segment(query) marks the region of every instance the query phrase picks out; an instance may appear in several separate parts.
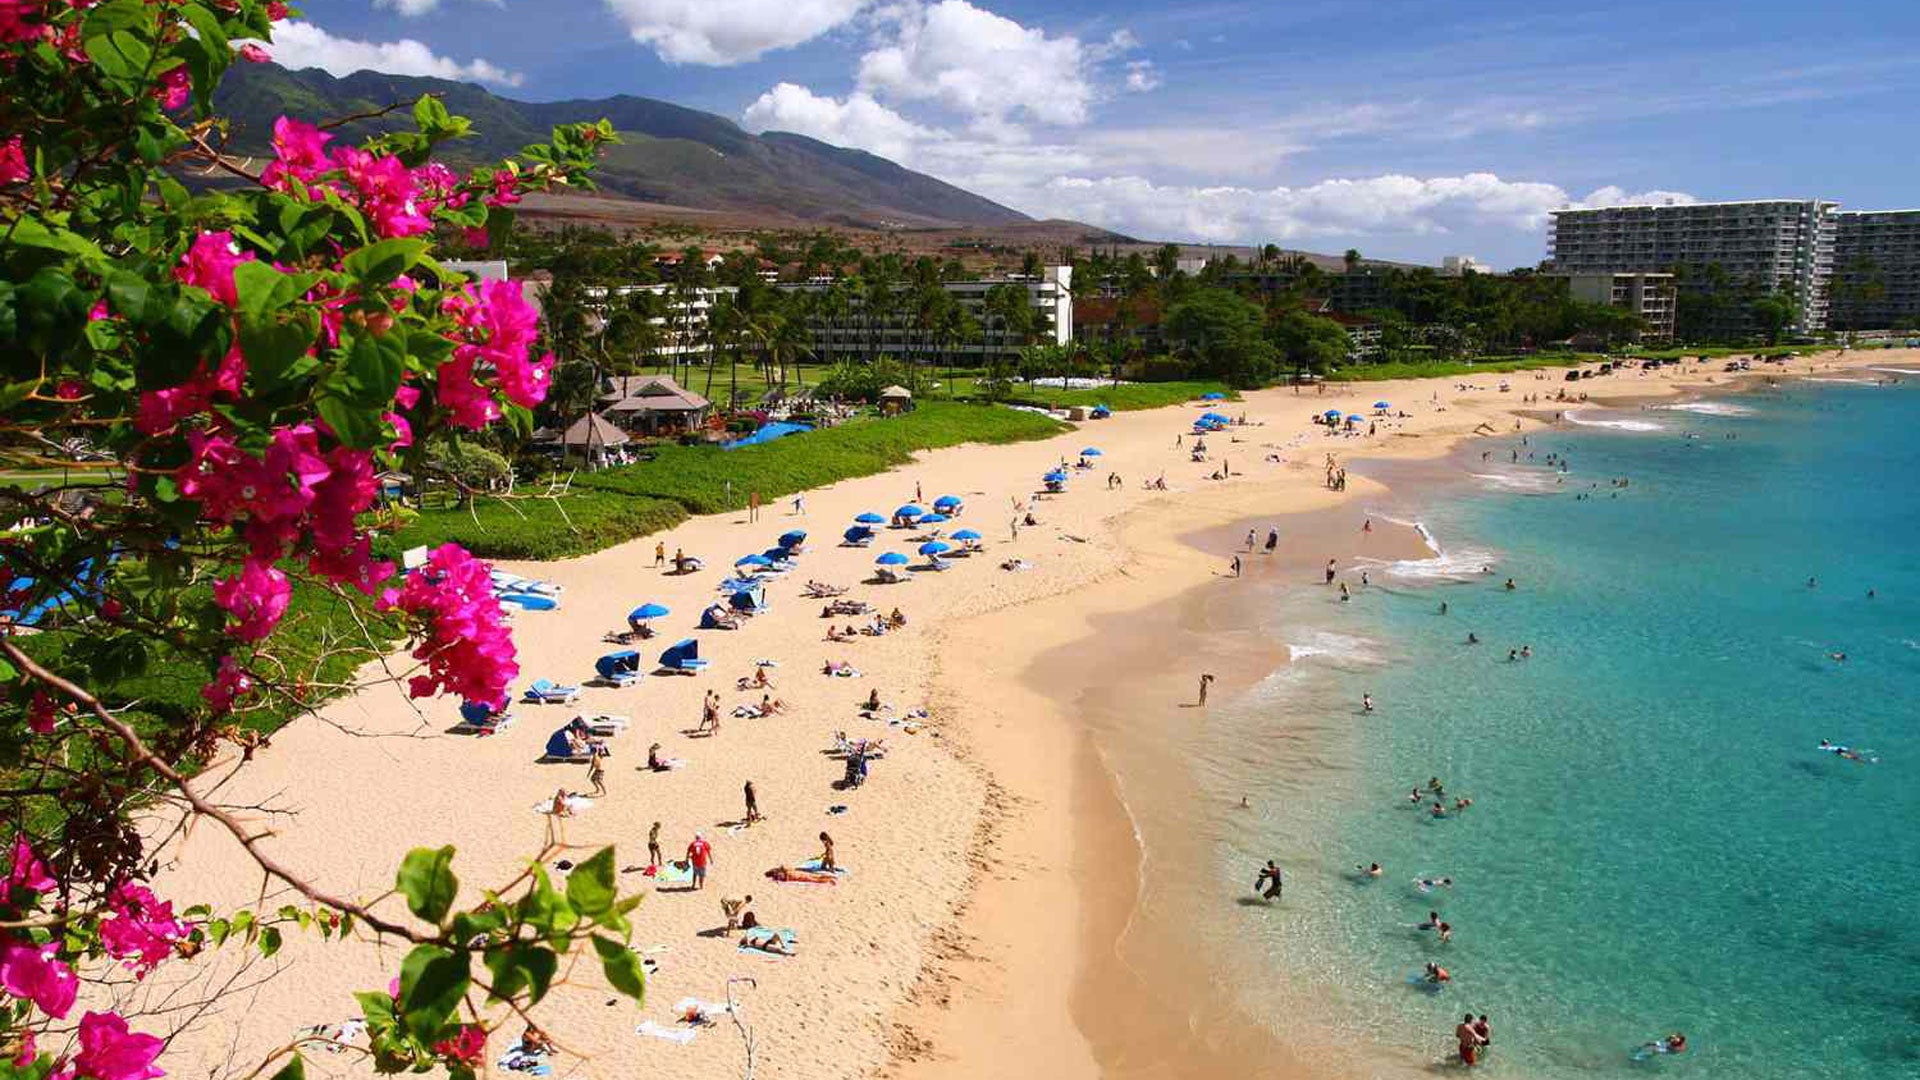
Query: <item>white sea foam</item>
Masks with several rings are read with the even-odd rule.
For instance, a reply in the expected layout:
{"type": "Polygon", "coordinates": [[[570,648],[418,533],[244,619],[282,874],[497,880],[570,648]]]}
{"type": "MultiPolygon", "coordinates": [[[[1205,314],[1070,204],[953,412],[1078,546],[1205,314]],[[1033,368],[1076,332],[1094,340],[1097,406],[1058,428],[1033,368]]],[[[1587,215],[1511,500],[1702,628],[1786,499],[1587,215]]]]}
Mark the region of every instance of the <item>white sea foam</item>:
{"type": "Polygon", "coordinates": [[[1755,410],[1747,406],[1724,402],[1708,401],[1700,401],[1654,406],[1655,409],[1678,411],[1714,416],[1752,416],[1755,410]]]}
{"type": "Polygon", "coordinates": [[[1564,419],[1569,422],[1581,426],[1608,428],[1627,431],[1646,432],[1662,430],[1663,425],[1651,421],[1626,419],[1583,419],[1579,410],[1571,410],[1564,413],[1564,419]]]}
{"type": "Polygon", "coordinates": [[[1473,477],[1491,490],[1529,494],[1547,494],[1559,490],[1556,474],[1538,470],[1521,472],[1471,473],[1473,477]]]}
{"type": "Polygon", "coordinates": [[[1872,371],[1906,375],[1920,375],[1920,369],[1910,369],[1879,366],[1874,366],[1867,369],[1872,371]]]}
{"type": "Polygon", "coordinates": [[[1412,529],[1420,536],[1429,550],[1437,554],[1443,551],[1437,540],[1423,522],[1400,518],[1370,509],[1366,513],[1371,517],[1392,524],[1412,529]]]}
{"type": "Polygon", "coordinates": [[[1877,380],[1854,378],[1808,377],[1803,381],[1815,383],[1829,383],[1859,385],[1878,385],[1877,380]]]}
{"type": "Polygon", "coordinates": [[[1464,548],[1453,552],[1437,552],[1432,558],[1400,560],[1391,562],[1369,561],[1370,569],[1377,568],[1385,575],[1402,580],[1417,581],[1470,580],[1483,577],[1485,569],[1496,562],[1495,553],[1482,549],[1464,548]]]}
{"type": "Polygon", "coordinates": [[[1310,631],[1301,642],[1290,642],[1288,646],[1290,661],[1294,663],[1317,657],[1337,662],[1366,663],[1377,662],[1379,658],[1375,648],[1378,643],[1370,639],[1328,631],[1310,631]]]}

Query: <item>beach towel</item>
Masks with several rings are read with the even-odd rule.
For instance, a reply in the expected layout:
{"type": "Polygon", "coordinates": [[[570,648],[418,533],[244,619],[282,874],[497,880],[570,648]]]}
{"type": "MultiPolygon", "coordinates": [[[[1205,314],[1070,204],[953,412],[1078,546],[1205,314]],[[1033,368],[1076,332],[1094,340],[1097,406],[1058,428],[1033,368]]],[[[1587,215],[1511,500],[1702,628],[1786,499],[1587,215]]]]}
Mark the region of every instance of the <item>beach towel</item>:
{"type": "MultiPolygon", "coordinates": [[[[594,801],[591,797],[576,795],[570,795],[565,800],[566,808],[574,814],[592,808],[594,801]]],[[[552,797],[533,804],[532,809],[537,813],[545,815],[553,812],[552,797]]]]}
{"type": "Polygon", "coordinates": [[[552,1068],[547,1062],[546,1053],[528,1053],[516,1047],[509,1050],[497,1060],[496,1067],[504,1071],[517,1072],[535,1076],[544,1076],[550,1074],[552,1068]]]}
{"type": "Polygon", "coordinates": [[[794,868],[805,871],[832,874],[836,876],[846,876],[850,871],[844,867],[836,867],[830,870],[824,867],[820,859],[816,857],[805,862],[797,864],[794,868]]]}
{"type": "Polygon", "coordinates": [[[691,864],[687,862],[668,862],[657,867],[651,875],[655,879],[656,884],[667,885],[689,884],[693,881],[691,864]]]}
{"type": "Polygon", "coordinates": [[[634,1029],[640,1034],[684,1045],[691,1043],[697,1036],[697,1029],[689,1027],[674,1028],[665,1026],[649,1019],[634,1029]]]}
{"type": "Polygon", "coordinates": [[[765,952],[762,946],[771,940],[778,939],[786,951],[782,953],[768,953],[766,955],[780,957],[789,956],[797,952],[797,933],[790,929],[778,929],[766,927],[759,927],[743,932],[738,948],[742,951],[765,952]]]}
{"type": "Polygon", "coordinates": [[[676,1019],[682,1018],[691,1009],[697,1009],[708,1017],[731,1014],[731,1007],[726,1003],[705,1002],[693,997],[687,997],[682,999],[673,1006],[672,1012],[676,1019]]]}

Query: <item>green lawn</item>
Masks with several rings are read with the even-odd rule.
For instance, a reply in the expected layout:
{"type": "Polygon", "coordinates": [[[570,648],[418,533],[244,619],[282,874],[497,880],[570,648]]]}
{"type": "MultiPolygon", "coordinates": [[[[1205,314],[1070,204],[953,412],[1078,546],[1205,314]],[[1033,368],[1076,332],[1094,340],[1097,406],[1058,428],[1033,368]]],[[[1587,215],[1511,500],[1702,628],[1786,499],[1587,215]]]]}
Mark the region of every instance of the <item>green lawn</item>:
{"type": "Polygon", "coordinates": [[[1599,360],[1600,356],[1588,354],[1555,354],[1524,357],[1493,357],[1470,361],[1391,362],[1354,365],[1338,369],[1327,377],[1330,382],[1361,382],[1499,373],[1565,366],[1599,360]]]}

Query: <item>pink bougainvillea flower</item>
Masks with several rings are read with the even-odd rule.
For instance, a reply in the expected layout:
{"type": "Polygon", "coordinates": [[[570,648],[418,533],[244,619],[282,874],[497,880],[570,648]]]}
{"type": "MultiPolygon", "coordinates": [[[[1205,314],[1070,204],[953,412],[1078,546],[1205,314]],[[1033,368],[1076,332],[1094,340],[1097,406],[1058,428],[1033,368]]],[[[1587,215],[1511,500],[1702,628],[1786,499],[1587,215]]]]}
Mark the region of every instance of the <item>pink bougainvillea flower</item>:
{"type": "Polygon", "coordinates": [[[161,75],[153,93],[161,102],[164,109],[171,111],[183,108],[188,102],[191,91],[191,83],[187,67],[183,64],[170,69],[161,75]]]}
{"type": "Polygon", "coordinates": [[[22,904],[27,903],[16,895],[21,889],[36,894],[51,893],[56,887],[56,883],[24,835],[17,835],[14,840],[11,856],[11,864],[6,881],[8,896],[13,903],[22,904]]]}
{"type": "MultiPolygon", "coordinates": [[[[0,144],[0,186],[10,185],[30,179],[32,174],[25,156],[22,136],[16,135],[0,144]]],[[[0,0],[0,4],[4,4],[6,0],[0,0]]]]}
{"type": "Polygon", "coordinates": [[[238,304],[237,289],[234,280],[234,270],[239,263],[254,260],[251,252],[241,252],[230,232],[202,232],[194,241],[174,275],[183,283],[204,288],[218,301],[231,307],[238,304]]]}
{"type": "Polygon", "coordinates": [[[286,574],[269,565],[248,558],[238,574],[215,582],[213,589],[215,602],[238,620],[228,626],[228,634],[240,640],[258,640],[270,635],[285,613],[291,597],[291,584],[286,574]]]}
{"type": "Polygon", "coordinates": [[[236,50],[236,54],[241,60],[252,63],[265,63],[271,61],[271,56],[269,52],[258,44],[249,42],[242,45],[236,50]]]}
{"type": "Polygon", "coordinates": [[[55,729],[56,713],[56,704],[52,696],[44,690],[36,690],[29,702],[27,713],[28,728],[35,734],[44,735],[52,734],[55,729]]]}
{"type": "Polygon", "coordinates": [[[148,1034],[130,1032],[127,1022],[119,1015],[88,1012],[82,1017],[79,1027],[80,1053],[74,1058],[73,1065],[78,1075],[96,1080],[149,1080],[166,1074],[152,1064],[164,1047],[162,1039],[148,1034]]]}
{"type": "Polygon", "coordinates": [[[518,672],[515,649],[500,604],[493,592],[490,567],[453,543],[434,548],[426,565],[408,577],[394,604],[424,623],[422,639],[412,655],[426,664],[427,672],[410,679],[410,694],[415,697],[426,697],[442,691],[470,701],[504,706],[509,685],[518,672]]]}
{"type": "Polygon", "coordinates": [[[0,943],[0,987],[14,997],[30,1001],[48,1015],[57,1018],[65,1018],[77,996],[78,981],[71,969],[53,955],[56,950],[54,945],[37,946],[15,941],[0,943]]]}
{"type": "Polygon", "coordinates": [[[125,966],[143,979],[157,964],[173,955],[175,943],[187,937],[191,929],[186,923],[174,917],[171,902],[159,900],[147,887],[124,881],[107,895],[107,905],[111,914],[98,925],[101,941],[108,954],[125,962],[125,966]]]}
{"type": "Polygon", "coordinates": [[[77,400],[84,395],[84,386],[76,380],[63,380],[56,384],[55,391],[56,398],[63,401],[72,401],[77,400]]]}
{"type": "Polygon", "coordinates": [[[434,1052],[443,1058],[468,1065],[478,1064],[486,1049],[487,1037],[485,1029],[477,1024],[467,1024],[461,1026],[453,1038],[438,1041],[433,1046],[434,1052]]]}
{"type": "Polygon", "coordinates": [[[486,250],[491,244],[491,235],[485,227],[471,227],[461,230],[460,234],[462,243],[469,248],[476,250],[486,250]]]}
{"type": "Polygon", "coordinates": [[[28,1030],[20,1033],[16,1051],[11,1063],[18,1069],[24,1069],[34,1061],[37,1056],[37,1048],[35,1032],[28,1030]]]}
{"type": "Polygon", "coordinates": [[[49,29],[41,20],[46,0],[0,0],[0,42],[24,42],[37,40],[49,29]]]}
{"type": "Polygon", "coordinates": [[[232,656],[222,656],[214,680],[202,688],[201,695],[204,701],[217,713],[223,714],[231,711],[235,702],[251,692],[253,688],[252,678],[237,663],[232,656]]]}
{"type": "Polygon", "coordinates": [[[267,186],[285,190],[288,178],[307,182],[333,166],[325,147],[333,137],[312,124],[282,116],[273,125],[272,144],[277,160],[268,165],[261,178],[267,186]]]}

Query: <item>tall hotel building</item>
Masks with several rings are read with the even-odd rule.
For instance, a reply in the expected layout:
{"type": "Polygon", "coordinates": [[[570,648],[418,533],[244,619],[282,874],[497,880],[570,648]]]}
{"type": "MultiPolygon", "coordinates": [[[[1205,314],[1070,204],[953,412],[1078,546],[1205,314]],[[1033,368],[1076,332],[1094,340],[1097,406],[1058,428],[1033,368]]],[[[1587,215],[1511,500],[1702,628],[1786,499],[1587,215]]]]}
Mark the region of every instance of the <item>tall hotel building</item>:
{"type": "MultiPolygon", "coordinates": [[[[1708,289],[1708,269],[1716,265],[1724,271],[1730,287],[1752,295],[1783,293],[1794,298],[1801,319],[1794,329],[1804,332],[1827,327],[1830,278],[1835,264],[1836,202],[1821,200],[1766,200],[1758,201],[1628,206],[1553,211],[1548,238],[1550,272],[1566,275],[1647,273],[1679,270],[1681,291],[1708,289]]],[[[1747,317],[1744,306],[1726,306],[1728,324],[1710,329],[1732,331],[1744,330],[1747,317]]]]}
{"type": "Polygon", "coordinates": [[[1833,274],[1829,289],[1829,327],[1838,330],[1912,330],[1920,326],[1920,210],[1848,211],[1836,214],[1833,274]]]}

